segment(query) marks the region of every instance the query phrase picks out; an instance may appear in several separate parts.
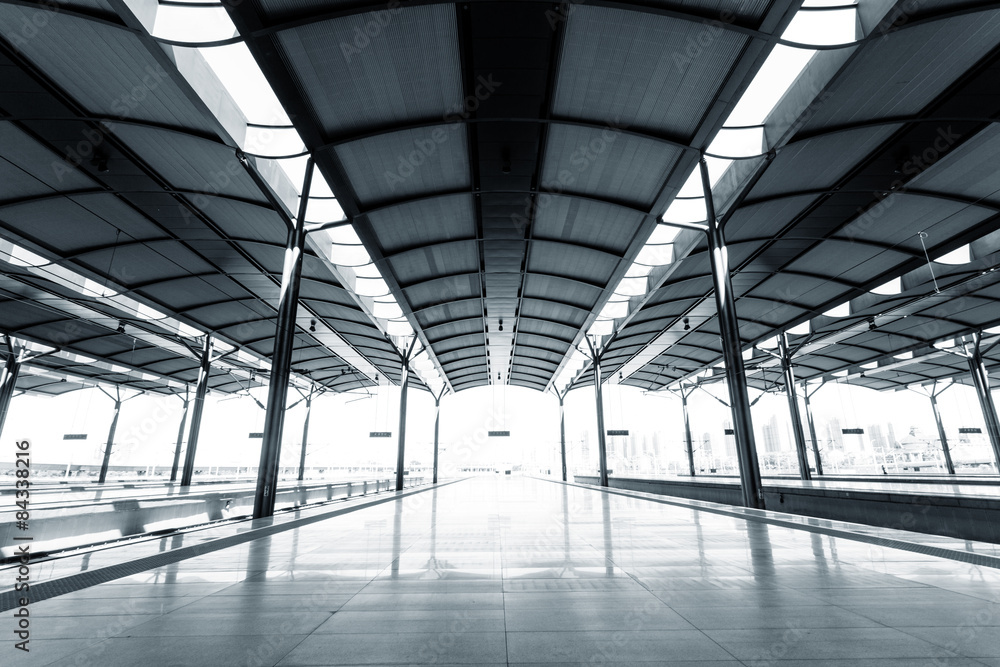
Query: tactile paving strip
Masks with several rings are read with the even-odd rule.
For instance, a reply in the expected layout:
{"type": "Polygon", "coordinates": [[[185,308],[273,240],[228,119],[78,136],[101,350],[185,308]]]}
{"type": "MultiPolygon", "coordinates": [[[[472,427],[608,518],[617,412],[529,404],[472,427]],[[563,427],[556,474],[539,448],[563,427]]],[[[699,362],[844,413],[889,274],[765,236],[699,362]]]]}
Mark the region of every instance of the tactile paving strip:
{"type": "Polygon", "coordinates": [[[1000,558],[994,556],[938,547],[913,542],[882,537],[848,530],[784,520],[776,516],[774,512],[747,509],[731,510],[722,505],[705,501],[693,501],[619,489],[604,488],[588,485],[537,478],[559,484],[600,491],[605,493],[644,500],[758,522],[851,540],[888,548],[892,548],[993,568],[1000,569],[1000,558]]]}
{"type": "MultiPolygon", "coordinates": [[[[29,598],[31,604],[148,570],[164,566],[304,526],[358,510],[401,499],[406,497],[452,484],[463,480],[455,480],[450,482],[429,485],[360,504],[278,524],[253,528],[242,533],[110,566],[95,569],[51,580],[31,584],[29,598]]],[[[0,613],[19,607],[18,600],[24,593],[8,590],[0,594],[0,613]]]]}

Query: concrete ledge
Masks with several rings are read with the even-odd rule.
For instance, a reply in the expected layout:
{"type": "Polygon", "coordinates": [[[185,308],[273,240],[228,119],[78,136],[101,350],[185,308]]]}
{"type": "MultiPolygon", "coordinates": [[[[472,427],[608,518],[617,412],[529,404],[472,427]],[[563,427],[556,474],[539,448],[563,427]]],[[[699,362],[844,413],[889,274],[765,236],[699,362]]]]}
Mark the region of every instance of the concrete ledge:
{"type": "MultiPolygon", "coordinates": [[[[764,485],[765,507],[774,511],[985,542],[1000,543],[1000,498],[960,496],[955,494],[925,495],[901,493],[897,491],[855,490],[784,486],[779,483],[764,485]]],[[[743,504],[739,485],[734,482],[690,480],[662,480],[609,478],[609,488],[651,493],[738,506],[743,504]]],[[[575,476],[577,483],[597,485],[597,476],[575,476]]]]}

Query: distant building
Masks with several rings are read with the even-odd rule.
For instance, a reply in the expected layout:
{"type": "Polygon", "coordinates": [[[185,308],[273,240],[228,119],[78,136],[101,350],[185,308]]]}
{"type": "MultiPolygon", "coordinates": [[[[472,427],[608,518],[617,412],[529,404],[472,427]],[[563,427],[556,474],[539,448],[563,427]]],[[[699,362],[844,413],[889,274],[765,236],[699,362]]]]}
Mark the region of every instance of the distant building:
{"type": "Polygon", "coordinates": [[[776,416],[772,415],[771,419],[763,426],[763,431],[764,451],[768,453],[773,453],[781,451],[781,439],[779,435],[779,429],[776,416]]]}

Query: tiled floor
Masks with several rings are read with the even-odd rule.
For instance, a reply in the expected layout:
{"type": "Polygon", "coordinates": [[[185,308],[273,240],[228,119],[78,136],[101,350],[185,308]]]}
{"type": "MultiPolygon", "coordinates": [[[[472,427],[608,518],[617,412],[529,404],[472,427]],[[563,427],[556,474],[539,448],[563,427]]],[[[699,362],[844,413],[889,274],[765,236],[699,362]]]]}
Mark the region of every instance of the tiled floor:
{"type": "Polygon", "coordinates": [[[192,665],[369,665],[432,664],[532,665],[649,664],[713,667],[725,665],[926,667],[1000,664],[1000,571],[815,533],[555,483],[516,478],[477,478],[337,517],[32,605],[31,654],[16,652],[9,641],[0,647],[0,664],[127,666],[192,665]]]}

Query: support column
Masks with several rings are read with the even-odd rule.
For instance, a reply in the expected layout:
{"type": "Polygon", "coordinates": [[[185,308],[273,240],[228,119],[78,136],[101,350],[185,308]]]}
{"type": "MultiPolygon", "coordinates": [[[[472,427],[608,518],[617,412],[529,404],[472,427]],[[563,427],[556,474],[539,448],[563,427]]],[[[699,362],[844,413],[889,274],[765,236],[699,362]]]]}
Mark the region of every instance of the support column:
{"type": "Polygon", "coordinates": [[[178,429],[177,440],[171,469],[170,482],[175,482],[177,478],[186,423],[187,423],[188,411],[190,404],[190,397],[187,389],[183,400],[183,405],[182,418],[178,429]]]}
{"type": "Polygon", "coordinates": [[[734,430],[740,469],[741,485],[745,507],[763,508],[761,479],[755,443],[750,405],[744,368],[738,322],[729,265],[728,251],[725,242],[724,231],[716,217],[707,164],[703,156],[700,165],[708,222],[708,239],[715,296],[721,335],[722,349],[733,416],[734,430]]]}
{"type": "Polygon", "coordinates": [[[696,477],[696,469],[694,459],[693,439],[690,424],[690,420],[688,402],[688,398],[692,390],[686,391],[681,387],[682,406],[686,444],[686,450],[689,466],[689,473],[691,477],[696,477]]]}
{"type": "Polygon", "coordinates": [[[306,398],[306,413],[303,428],[298,475],[297,477],[298,481],[303,481],[306,462],[308,437],[311,412],[311,408],[313,393],[312,387],[310,393],[306,398]]]}
{"type": "Polygon", "coordinates": [[[109,431],[104,453],[102,464],[100,471],[98,483],[103,484],[106,482],[113,446],[122,404],[120,397],[120,389],[118,397],[114,399],[114,416],[109,431]]]}
{"type": "Polygon", "coordinates": [[[288,232],[286,245],[269,384],[253,513],[253,519],[273,516],[284,420],[294,344],[304,246],[306,237],[306,216],[314,167],[311,157],[307,164],[297,217],[288,232]]]}
{"type": "Polygon", "coordinates": [[[800,479],[805,480],[810,480],[811,476],[807,453],[805,438],[802,427],[802,422],[797,398],[794,372],[792,364],[791,353],[788,346],[787,334],[783,332],[778,337],[779,351],[784,377],[786,394],[788,402],[793,433],[800,471],[800,479]]]}
{"type": "Polygon", "coordinates": [[[587,338],[591,350],[594,379],[598,437],[599,471],[599,486],[608,487],[606,436],[603,409],[602,376],[600,355],[587,338]]]}
{"type": "Polygon", "coordinates": [[[948,473],[954,475],[955,469],[942,419],[937,400],[937,395],[941,392],[932,391],[929,395],[929,397],[935,419],[941,445],[948,473]]]}
{"type": "Polygon", "coordinates": [[[433,465],[432,478],[432,483],[438,484],[439,456],[439,433],[440,411],[440,403],[444,390],[446,389],[442,388],[442,393],[435,397],[435,410],[434,433],[433,465]]]}
{"type": "Polygon", "coordinates": [[[191,486],[194,469],[194,464],[205,400],[208,389],[208,382],[211,370],[211,358],[212,342],[210,334],[205,334],[199,374],[193,405],[187,449],[181,477],[181,487],[191,486]]]}
{"type": "Polygon", "coordinates": [[[398,445],[396,471],[396,482],[395,487],[396,491],[402,491],[404,487],[405,449],[405,440],[407,395],[409,376],[409,360],[416,341],[415,333],[413,339],[406,354],[401,357],[402,362],[401,367],[400,396],[398,435],[398,445]]]}
{"type": "Polygon", "coordinates": [[[816,466],[816,475],[824,475],[818,441],[811,409],[811,395],[808,390],[808,386],[803,385],[803,395],[806,418],[812,444],[816,466]]]}
{"type": "Polygon", "coordinates": [[[0,433],[2,433],[9,407],[12,400],[22,363],[13,348],[13,344],[8,340],[9,350],[3,372],[2,382],[0,382],[0,433]]]}
{"type": "Polygon", "coordinates": [[[998,418],[995,405],[990,392],[988,376],[984,365],[980,346],[981,334],[976,334],[972,348],[967,358],[970,369],[981,407],[997,465],[1000,470],[1000,422],[998,418]]]}
{"type": "Polygon", "coordinates": [[[559,402],[560,432],[561,460],[561,465],[562,481],[567,482],[568,480],[567,457],[565,431],[565,409],[564,404],[565,394],[557,395],[559,402]]]}

